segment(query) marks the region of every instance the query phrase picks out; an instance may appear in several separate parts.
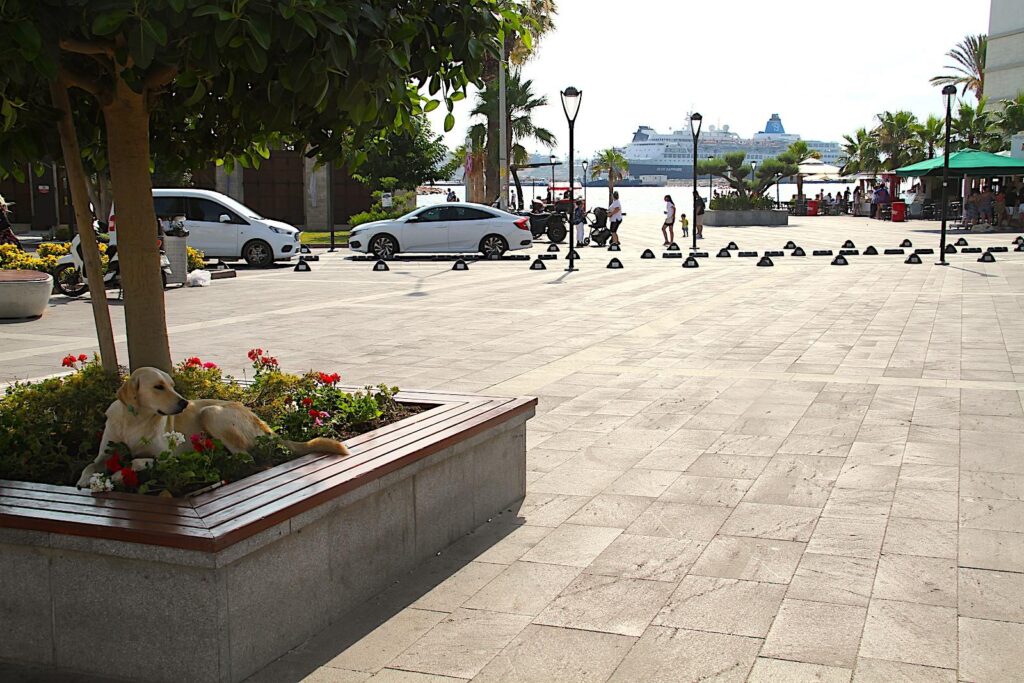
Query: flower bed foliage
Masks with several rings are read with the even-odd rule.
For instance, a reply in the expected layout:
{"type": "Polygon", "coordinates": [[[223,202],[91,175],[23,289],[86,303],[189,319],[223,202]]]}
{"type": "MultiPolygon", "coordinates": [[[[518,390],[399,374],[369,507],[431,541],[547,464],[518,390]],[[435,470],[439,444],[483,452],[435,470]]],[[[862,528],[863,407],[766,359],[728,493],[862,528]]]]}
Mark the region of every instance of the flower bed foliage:
{"type": "MultiPolygon", "coordinates": [[[[151,468],[136,471],[131,468],[132,455],[124,444],[112,444],[108,447],[105,474],[94,476],[90,487],[97,491],[113,490],[179,496],[222,482],[236,480],[294,458],[280,440],[306,441],[319,436],[341,440],[379,427],[418,412],[418,407],[399,404],[394,398],[397,388],[381,386],[351,393],[338,387],[339,374],[310,371],[301,375],[282,372],[276,358],[259,348],[248,352],[254,373],[251,381],[239,381],[225,374],[214,364],[192,356],[178,364],[172,373],[176,391],[187,398],[209,398],[240,401],[273,428],[277,436],[263,437],[250,453],[231,454],[221,443],[205,434],[166,434],[170,447],[156,458],[151,468]]],[[[62,364],[75,370],[71,375],[12,385],[0,399],[0,478],[74,486],[82,469],[96,457],[105,423],[105,412],[125,377],[106,375],[97,359],[79,355],[67,355],[62,364]]]]}
{"type": "Polygon", "coordinates": [[[189,272],[197,269],[201,269],[205,268],[205,253],[192,247],[187,247],[187,268],[189,272]]]}
{"type": "Polygon", "coordinates": [[[729,195],[722,195],[712,198],[709,207],[712,210],[738,211],[751,210],[770,210],[774,208],[774,203],[769,197],[763,196],[744,196],[731,194],[729,195]]]}
{"type": "MultiPolygon", "coordinates": [[[[52,275],[58,264],[58,260],[70,252],[70,242],[47,242],[40,244],[35,254],[20,250],[15,245],[0,245],[0,270],[35,270],[48,273],[52,275]]],[[[104,269],[108,260],[106,255],[107,245],[103,243],[98,244],[104,269]]]]}

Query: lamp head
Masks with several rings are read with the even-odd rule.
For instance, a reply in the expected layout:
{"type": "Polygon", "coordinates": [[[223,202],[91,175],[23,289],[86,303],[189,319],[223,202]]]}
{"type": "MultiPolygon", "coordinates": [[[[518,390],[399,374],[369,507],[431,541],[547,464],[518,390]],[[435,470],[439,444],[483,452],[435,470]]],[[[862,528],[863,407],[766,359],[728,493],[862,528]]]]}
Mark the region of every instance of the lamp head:
{"type": "Polygon", "coordinates": [[[561,99],[563,107],[567,120],[571,123],[575,121],[579,110],[581,100],[582,92],[573,86],[570,86],[561,92],[561,99]]]}
{"type": "Polygon", "coordinates": [[[948,84],[942,89],[942,93],[945,97],[956,95],[957,90],[956,86],[952,84],[948,84]]]}
{"type": "Polygon", "coordinates": [[[702,114],[695,112],[691,114],[690,121],[691,131],[693,136],[695,137],[699,136],[700,131],[702,123],[702,114]]]}

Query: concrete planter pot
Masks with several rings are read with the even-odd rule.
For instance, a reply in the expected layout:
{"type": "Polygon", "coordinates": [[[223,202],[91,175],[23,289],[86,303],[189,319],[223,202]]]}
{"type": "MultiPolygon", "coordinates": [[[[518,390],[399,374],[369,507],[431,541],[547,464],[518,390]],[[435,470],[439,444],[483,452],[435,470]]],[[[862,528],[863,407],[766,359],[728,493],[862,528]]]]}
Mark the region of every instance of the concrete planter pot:
{"type": "Polygon", "coordinates": [[[133,680],[219,682],[241,681],[343,616],[412,568],[493,517],[514,510],[525,494],[526,421],[535,413],[536,400],[402,392],[398,400],[432,407],[404,420],[347,441],[352,457],[310,455],[187,499],[164,499],[134,494],[94,494],[69,487],[0,480],[0,600],[9,629],[0,643],[0,661],[21,662],[68,674],[93,674],[133,680]]]}
{"type": "Polygon", "coordinates": [[[718,227],[741,226],[788,226],[788,212],[784,210],[753,210],[735,211],[709,210],[704,215],[704,225],[718,227]]]}
{"type": "Polygon", "coordinates": [[[27,319],[38,318],[45,312],[53,286],[53,278],[49,274],[31,270],[0,270],[0,319],[27,319]]]}

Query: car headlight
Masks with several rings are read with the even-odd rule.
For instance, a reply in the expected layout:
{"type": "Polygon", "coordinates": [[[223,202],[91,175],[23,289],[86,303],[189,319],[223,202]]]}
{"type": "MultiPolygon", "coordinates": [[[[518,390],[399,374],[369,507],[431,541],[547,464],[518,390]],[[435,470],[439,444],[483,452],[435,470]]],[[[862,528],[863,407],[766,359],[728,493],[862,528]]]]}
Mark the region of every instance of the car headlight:
{"type": "Polygon", "coordinates": [[[268,226],[274,233],[281,234],[291,234],[293,231],[280,228],[273,226],[268,226]]]}

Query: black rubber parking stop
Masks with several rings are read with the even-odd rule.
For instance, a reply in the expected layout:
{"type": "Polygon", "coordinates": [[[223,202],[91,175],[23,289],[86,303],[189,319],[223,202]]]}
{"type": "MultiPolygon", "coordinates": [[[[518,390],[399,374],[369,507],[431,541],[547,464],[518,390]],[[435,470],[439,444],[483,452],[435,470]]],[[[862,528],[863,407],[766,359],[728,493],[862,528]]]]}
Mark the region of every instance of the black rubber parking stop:
{"type": "Polygon", "coordinates": [[[607,266],[608,269],[622,269],[623,265],[619,259],[613,257],[609,262],[607,266]]]}
{"type": "Polygon", "coordinates": [[[838,255],[832,260],[831,265],[836,266],[844,266],[848,265],[848,261],[843,254],[838,255]]]}
{"type": "Polygon", "coordinates": [[[761,257],[756,265],[759,267],[771,267],[775,265],[772,260],[769,256],[765,255],[765,256],[761,257]]]}
{"type": "Polygon", "coordinates": [[[463,259],[459,259],[454,262],[451,270],[456,271],[467,271],[468,267],[467,263],[463,259]]]}
{"type": "Polygon", "coordinates": [[[921,264],[922,261],[919,255],[913,252],[905,261],[906,264],[921,264]]]}
{"type": "Polygon", "coordinates": [[[532,262],[530,266],[530,270],[545,270],[547,269],[544,261],[539,258],[532,262]]]}
{"type": "Polygon", "coordinates": [[[383,260],[378,260],[373,267],[373,271],[378,272],[382,272],[389,271],[390,269],[387,263],[383,260]]]}
{"type": "Polygon", "coordinates": [[[645,249],[641,255],[641,259],[655,259],[656,257],[654,253],[651,249],[645,249]]]}
{"type": "Polygon", "coordinates": [[[693,255],[689,255],[685,260],[682,265],[683,268],[699,268],[699,262],[695,259],[693,255]]]}

